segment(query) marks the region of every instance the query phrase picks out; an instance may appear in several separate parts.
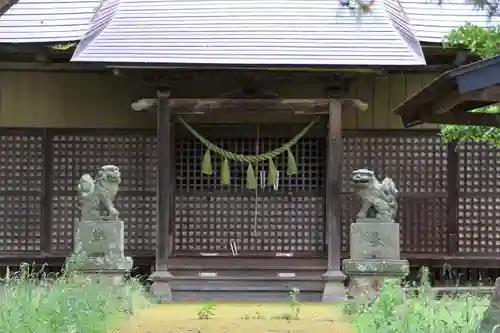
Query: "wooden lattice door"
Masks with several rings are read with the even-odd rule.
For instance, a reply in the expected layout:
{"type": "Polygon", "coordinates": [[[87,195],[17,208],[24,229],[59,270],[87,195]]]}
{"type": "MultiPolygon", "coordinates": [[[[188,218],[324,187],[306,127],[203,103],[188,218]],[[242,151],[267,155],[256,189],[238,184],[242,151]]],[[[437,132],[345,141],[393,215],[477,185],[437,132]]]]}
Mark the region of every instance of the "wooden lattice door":
{"type": "MultiPolygon", "coordinates": [[[[189,253],[199,255],[217,254],[222,255],[288,255],[301,256],[324,251],[324,191],[323,187],[324,171],[324,139],[303,138],[293,150],[297,161],[298,175],[288,176],[284,173],[285,167],[284,157],[274,160],[280,172],[278,186],[274,188],[267,186],[267,163],[260,163],[256,171],[258,189],[249,191],[246,187],[246,166],[236,162],[230,163],[231,173],[230,185],[220,185],[220,159],[213,157],[213,176],[202,175],[201,166],[205,148],[194,139],[188,136],[176,141],[176,153],[175,160],[177,181],[175,194],[174,253],[189,253]]],[[[219,146],[234,152],[251,155],[275,149],[291,138],[258,137],[258,135],[254,138],[218,138],[214,136],[209,139],[219,146]]]]}

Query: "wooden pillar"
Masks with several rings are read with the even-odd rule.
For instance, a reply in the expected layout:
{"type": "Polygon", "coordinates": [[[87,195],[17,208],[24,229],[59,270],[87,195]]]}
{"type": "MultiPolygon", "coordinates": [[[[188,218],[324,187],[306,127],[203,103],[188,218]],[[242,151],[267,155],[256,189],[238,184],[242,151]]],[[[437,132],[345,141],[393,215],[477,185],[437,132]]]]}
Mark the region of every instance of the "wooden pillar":
{"type": "Polygon", "coordinates": [[[342,142],[342,105],[339,100],[331,99],[329,105],[329,110],[326,151],[325,198],[325,211],[326,237],[328,253],[328,267],[327,271],[323,276],[325,283],[325,287],[321,301],[336,301],[345,297],[345,289],[344,284],[345,276],[341,270],[341,237],[340,239],[341,225],[340,215],[341,213],[341,182],[343,151],[342,142]]]}
{"type": "Polygon", "coordinates": [[[153,283],[151,290],[155,297],[161,302],[170,302],[172,299],[172,293],[169,283],[173,277],[168,270],[168,261],[170,246],[170,220],[172,216],[173,198],[173,192],[170,188],[174,185],[174,180],[172,176],[172,147],[171,142],[173,141],[172,132],[171,111],[169,105],[169,92],[158,92],[157,115],[157,141],[158,156],[157,179],[157,202],[156,239],[156,264],[155,271],[151,276],[153,283]]]}
{"type": "MultiPolygon", "coordinates": [[[[41,212],[42,217],[41,220],[41,253],[45,255],[52,253],[51,243],[52,245],[52,211],[51,206],[53,198],[53,193],[52,189],[54,168],[53,170],[54,149],[53,140],[53,131],[45,129],[43,139],[44,167],[43,165],[44,174],[42,186],[43,190],[41,212]]],[[[72,227],[76,229],[75,222],[72,227]]],[[[75,234],[75,229],[72,233],[75,234]]],[[[73,242],[74,247],[75,242],[73,242]]]]}
{"type": "Polygon", "coordinates": [[[448,162],[447,177],[448,181],[447,196],[447,220],[448,242],[448,255],[453,256],[458,254],[458,223],[459,189],[459,156],[457,150],[457,145],[455,141],[448,143],[447,150],[448,162]]]}

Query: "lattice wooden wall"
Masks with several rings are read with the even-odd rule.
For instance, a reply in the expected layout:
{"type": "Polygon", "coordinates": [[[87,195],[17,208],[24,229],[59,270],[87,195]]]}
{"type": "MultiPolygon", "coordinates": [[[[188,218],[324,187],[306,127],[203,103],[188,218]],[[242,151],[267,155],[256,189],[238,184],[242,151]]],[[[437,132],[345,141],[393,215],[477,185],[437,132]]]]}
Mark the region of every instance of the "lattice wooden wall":
{"type": "Polygon", "coordinates": [[[125,222],[125,242],[126,248],[130,253],[152,252],[155,248],[156,232],[156,171],[157,161],[156,140],[154,135],[136,134],[136,133],[88,135],[68,134],[61,133],[53,137],[53,154],[52,207],[51,211],[52,227],[51,247],[54,252],[69,252],[72,248],[73,223],[78,219],[78,204],[76,194],[76,188],[79,178],[85,173],[89,173],[94,177],[100,166],[107,164],[114,164],[120,168],[122,175],[122,182],[116,201],[116,206],[125,222]]]}
{"type": "Polygon", "coordinates": [[[500,148],[487,145],[468,142],[458,148],[459,156],[459,178],[458,237],[458,252],[462,254],[500,254],[500,163],[500,148]]]}
{"type": "Polygon", "coordinates": [[[342,251],[349,252],[349,223],[354,221],[360,206],[359,200],[352,195],[349,183],[350,174],[354,169],[364,168],[373,169],[380,181],[386,176],[392,178],[400,192],[398,219],[401,225],[401,251],[408,253],[446,253],[447,247],[447,148],[434,133],[424,133],[398,132],[366,132],[361,137],[358,132],[351,135],[348,131],[344,138],[343,190],[342,239],[342,251]]]}
{"type": "Polygon", "coordinates": [[[19,130],[4,130],[0,131],[0,252],[14,253],[19,252],[37,252],[41,250],[41,225],[44,157],[43,150],[43,136],[41,132],[34,131],[30,132],[19,130]]]}
{"type": "MultiPolygon", "coordinates": [[[[52,223],[51,251],[65,255],[71,250],[73,221],[77,218],[75,189],[79,177],[86,172],[94,174],[102,164],[113,163],[121,168],[124,182],[116,203],[127,223],[127,248],[131,254],[154,255],[156,215],[156,141],[154,133],[103,132],[80,134],[73,130],[55,132],[44,130],[1,130],[0,138],[0,253],[37,252],[42,250],[42,220],[46,166],[51,166],[48,179],[50,208],[44,207],[52,223]]],[[[231,162],[231,186],[220,186],[219,161],[214,164],[215,176],[208,177],[201,174],[200,161],[205,151],[195,140],[176,140],[176,190],[174,238],[174,250],[178,252],[228,252],[228,239],[236,238],[240,252],[293,252],[305,254],[324,251],[324,140],[308,138],[302,141],[295,151],[299,169],[298,176],[281,178],[278,190],[259,188],[256,201],[254,192],[245,189],[245,167],[231,162]],[[255,222],[255,205],[259,214],[255,222]]],[[[426,253],[438,256],[447,255],[447,150],[434,133],[385,131],[345,132],[344,145],[342,236],[342,250],[348,252],[348,223],[354,219],[359,206],[348,184],[349,173],[355,168],[372,167],[379,177],[388,176],[393,178],[401,192],[399,219],[402,225],[402,250],[411,259],[413,254],[426,253]]],[[[500,149],[468,142],[458,150],[459,162],[458,250],[459,254],[494,255],[500,254],[500,237],[496,221],[500,217],[499,166],[500,149]]],[[[255,140],[220,139],[215,141],[228,149],[245,153],[255,153],[255,140]]],[[[258,151],[266,151],[281,144],[283,139],[261,138],[258,151]]],[[[284,160],[276,162],[280,170],[284,170],[284,160]]],[[[264,162],[258,169],[268,170],[264,162]]]]}
{"type": "MultiPolygon", "coordinates": [[[[324,197],[323,193],[324,165],[324,140],[312,139],[302,139],[293,150],[297,161],[298,175],[289,177],[283,173],[286,165],[284,159],[279,159],[274,162],[281,173],[278,189],[260,188],[260,181],[267,172],[267,163],[261,163],[257,171],[259,187],[256,191],[247,190],[245,173],[247,166],[231,161],[231,186],[220,185],[220,159],[213,158],[214,176],[203,175],[201,171],[204,149],[201,144],[190,138],[176,141],[176,173],[177,185],[175,207],[174,252],[208,252],[231,253],[229,241],[235,240],[239,253],[292,252],[299,253],[324,252],[324,197]]],[[[244,154],[254,154],[271,150],[282,145],[286,139],[260,138],[257,149],[257,141],[252,139],[212,139],[213,142],[228,150],[244,154]]]]}

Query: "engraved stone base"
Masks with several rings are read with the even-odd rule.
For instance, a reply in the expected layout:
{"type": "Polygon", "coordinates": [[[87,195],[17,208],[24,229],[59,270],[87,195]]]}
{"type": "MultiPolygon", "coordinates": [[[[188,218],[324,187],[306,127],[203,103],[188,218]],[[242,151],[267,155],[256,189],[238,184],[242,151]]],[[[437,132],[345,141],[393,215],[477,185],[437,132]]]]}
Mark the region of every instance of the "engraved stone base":
{"type": "Polygon", "coordinates": [[[405,277],[409,272],[409,261],[402,259],[395,260],[377,259],[366,259],[362,260],[350,259],[344,259],[342,265],[342,269],[345,274],[350,275],[377,276],[387,276],[397,278],[405,277]]]}
{"type": "Polygon", "coordinates": [[[67,266],[69,270],[76,271],[93,276],[97,273],[101,273],[105,275],[114,276],[118,274],[122,275],[132,269],[133,263],[131,257],[124,257],[124,221],[102,222],[84,221],[77,224],[78,229],[75,233],[74,244],[74,253],[67,261],[67,266]]]}
{"type": "Polygon", "coordinates": [[[399,281],[409,273],[409,264],[407,260],[390,260],[376,259],[356,260],[348,259],[343,261],[343,270],[345,274],[349,275],[350,279],[347,293],[349,298],[359,299],[361,298],[365,298],[372,302],[377,297],[383,284],[387,281],[399,281]]]}
{"type": "Polygon", "coordinates": [[[500,278],[497,278],[495,282],[494,288],[490,299],[490,303],[488,307],[484,313],[481,321],[476,330],[476,333],[500,333],[500,278]]]}
{"type": "Polygon", "coordinates": [[[114,286],[121,287],[125,284],[125,280],[124,275],[128,272],[124,270],[98,270],[100,271],[83,270],[78,274],[78,278],[87,279],[85,278],[90,278],[97,282],[109,284],[114,286]]]}
{"type": "Polygon", "coordinates": [[[346,292],[345,285],[346,275],[342,271],[338,270],[339,271],[328,271],[322,276],[325,282],[324,290],[322,296],[322,302],[334,302],[344,300],[346,296],[346,292]]]}
{"type": "Polygon", "coordinates": [[[399,242],[400,238],[399,231],[399,224],[392,222],[381,222],[381,220],[373,218],[366,218],[362,219],[359,219],[354,223],[350,225],[350,259],[372,259],[376,258],[391,259],[400,259],[400,246],[399,242]]]}
{"type": "Polygon", "coordinates": [[[385,222],[379,219],[373,218],[359,219],[350,226],[350,259],[343,260],[342,267],[343,272],[350,278],[347,294],[349,299],[372,302],[378,297],[381,288],[385,281],[399,281],[409,273],[409,264],[407,260],[400,260],[399,231],[399,224],[392,222],[385,222]]]}
{"type": "Polygon", "coordinates": [[[173,278],[172,274],[167,271],[156,271],[149,277],[153,282],[151,286],[151,292],[153,296],[157,301],[159,303],[168,303],[172,301],[172,291],[170,286],[170,282],[173,278]]]}

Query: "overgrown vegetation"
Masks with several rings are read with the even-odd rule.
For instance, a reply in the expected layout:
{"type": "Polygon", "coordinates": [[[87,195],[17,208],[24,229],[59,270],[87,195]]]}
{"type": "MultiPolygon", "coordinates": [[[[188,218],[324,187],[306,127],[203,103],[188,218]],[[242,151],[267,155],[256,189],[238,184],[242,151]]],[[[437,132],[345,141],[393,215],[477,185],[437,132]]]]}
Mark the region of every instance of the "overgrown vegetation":
{"type": "MultiPolygon", "coordinates": [[[[213,332],[215,328],[234,326],[242,329],[247,326],[254,327],[254,332],[285,332],[300,331],[299,327],[307,327],[316,332],[369,333],[399,333],[403,332],[420,333],[475,333],[488,303],[488,297],[476,296],[469,294],[458,294],[446,296],[437,299],[431,287],[428,270],[424,268],[420,273],[420,280],[418,284],[412,283],[413,288],[402,288],[399,283],[384,283],[381,293],[374,303],[364,305],[358,303],[354,310],[342,317],[331,318],[323,316],[316,316],[306,313],[302,316],[300,311],[310,312],[310,307],[315,305],[308,303],[301,303],[298,298],[300,291],[296,288],[289,290],[289,302],[282,304],[283,308],[274,315],[269,312],[273,307],[263,306],[253,313],[248,312],[232,321],[228,321],[227,309],[211,315],[213,325],[208,326],[204,329],[199,328],[199,332],[213,332]],[[349,325],[342,326],[341,322],[349,325]],[[249,321],[253,323],[244,324],[249,321]],[[220,322],[220,326],[215,325],[220,322]]],[[[338,303],[329,305],[331,314],[338,314],[342,307],[349,304],[338,303]]],[[[205,319],[200,316],[198,311],[197,319],[205,319]]],[[[244,309],[250,305],[239,305],[244,309]]],[[[451,272],[450,278],[457,278],[451,272]]],[[[447,269],[452,270],[450,265],[447,269]]]]}
{"type": "Polygon", "coordinates": [[[0,333],[58,333],[101,333],[114,331],[121,332],[141,332],[141,320],[147,322],[144,332],[191,332],[195,327],[198,332],[221,332],[223,327],[241,332],[285,332],[310,330],[315,332],[370,333],[380,332],[389,333],[411,332],[416,333],[474,333],[488,304],[487,298],[470,295],[457,295],[436,300],[430,286],[427,269],[422,271],[421,283],[412,296],[404,295],[398,285],[386,283],[377,301],[370,306],[361,307],[349,316],[339,317],[341,304],[319,304],[301,303],[299,299],[300,289],[294,288],[289,291],[289,301],[279,308],[276,304],[264,305],[246,304],[217,305],[209,303],[197,309],[195,318],[186,309],[191,304],[161,305],[147,311],[143,311],[130,322],[123,324],[124,320],[150,304],[141,287],[135,280],[129,280],[124,288],[118,288],[104,282],[100,283],[77,275],[62,274],[56,277],[48,276],[41,271],[33,272],[28,265],[23,265],[19,271],[7,274],[1,281],[0,302],[0,333]],[[254,307],[254,311],[243,316],[237,312],[250,309],[254,307]],[[167,321],[154,326],[155,318],[167,321]],[[233,314],[226,313],[235,310],[233,314]]]}
{"type": "Polygon", "coordinates": [[[378,300],[371,307],[363,307],[356,313],[351,316],[351,321],[357,333],[373,333],[377,332],[392,333],[408,332],[415,333],[475,333],[488,303],[487,298],[468,294],[448,296],[436,299],[429,282],[427,270],[423,270],[420,285],[411,296],[402,297],[399,287],[393,284],[384,284],[378,300]]]}
{"type": "MultiPolygon", "coordinates": [[[[162,333],[197,332],[209,333],[213,332],[270,333],[308,332],[325,333],[399,333],[403,332],[420,333],[474,333],[488,304],[488,298],[469,295],[454,295],[436,299],[430,284],[428,270],[424,269],[421,272],[420,282],[411,292],[406,288],[406,294],[402,292],[400,285],[387,283],[383,286],[380,297],[371,306],[359,306],[356,311],[348,315],[342,315],[343,302],[331,304],[303,302],[299,301],[300,289],[289,289],[288,302],[272,303],[245,303],[225,302],[200,304],[192,303],[179,303],[159,305],[136,316],[121,329],[119,333],[135,333],[139,332],[162,333]]],[[[458,278],[450,270],[450,278],[458,278]]]]}
{"type": "Polygon", "coordinates": [[[149,305],[149,301],[144,295],[142,286],[131,278],[124,287],[117,287],[103,281],[99,282],[73,274],[59,274],[55,276],[51,276],[41,271],[35,271],[28,265],[24,263],[19,271],[13,273],[8,271],[4,278],[0,280],[0,333],[57,333],[61,332],[70,333],[102,333],[117,327],[125,319],[137,311],[149,305]]]}
{"type": "MultiPolygon", "coordinates": [[[[465,47],[482,58],[487,59],[500,54],[500,26],[488,27],[484,28],[473,24],[468,23],[460,27],[449,32],[444,38],[443,45],[445,48],[456,47],[465,47]]],[[[500,145],[500,129],[493,127],[461,125],[441,125],[441,135],[446,142],[455,140],[459,143],[468,140],[473,140],[479,142],[483,142],[494,145],[500,145]]],[[[491,106],[470,111],[472,112],[487,113],[500,113],[500,107],[496,106],[491,106]]]]}

